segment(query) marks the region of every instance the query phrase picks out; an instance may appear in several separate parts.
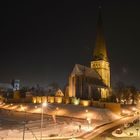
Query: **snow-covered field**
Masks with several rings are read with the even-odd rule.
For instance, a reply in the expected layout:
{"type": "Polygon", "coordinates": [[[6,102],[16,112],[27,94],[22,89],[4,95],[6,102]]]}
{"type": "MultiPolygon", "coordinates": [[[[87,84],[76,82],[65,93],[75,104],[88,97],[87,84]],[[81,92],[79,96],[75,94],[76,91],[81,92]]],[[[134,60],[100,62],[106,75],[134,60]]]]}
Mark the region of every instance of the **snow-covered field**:
{"type": "MultiPolygon", "coordinates": [[[[96,120],[103,121],[101,120],[108,121],[112,121],[117,119],[121,117],[117,115],[112,112],[108,109],[99,108],[91,107],[87,107],[79,106],[68,104],[48,104],[47,107],[44,107],[44,114],[54,115],[61,116],[66,116],[78,118],[82,118],[84,119],[88,117],[94,120],[96,120]]],[[[22,105],[24,108],[26,112],[35,113],[41,113],[41,106],[39,105],[30,104],[26,105],[22,105]]],[[[11,104],[13,105],[7,104],[9,105],[0,105],[0,109],[1,108],[12,110],[19,111],[23,111],[21,107],[21,104],[15,105],[11,104]]]]}
{"type": "Polygon", "coordinates": [[[0,107],[1,109],[5,109],[0,113],[4,114],[4,118],[2,115],[0,118],[1,121],[5,121],[5,123],[0,122],[1,126],[0,131],[0,139],[5,140],[22,140],[23,134],[23,126],[22,122],[25,118],[23,117],[22,119],[23,114],[28,113],[29,118],[26,119],[29,119],[28,124],[25,125],[25,140],[40,140],[41,133],[40,124],[40,118],[35,118],[35,116],[39,115],[43,109],[44,119],[42,131],[42,138],[49,139],[53,138],[54,137],[69,138],[78,137],[88,132],[93,130],[95,127],[115,120],[120,118],[121,117],[111,112],[110,110],[106,109],[96,108],[92,107],[88,107],[76,106],[68,104],[47,104],[47,107],[43,107],[40,105],[28,104],[24,105],[18,104],[2,104],[0,107]],[[11,130],[8,126],[6,129],[3,125],[7,125],[9,126],[9,122],[11,123],[12,119],[15,123],[10,126],[14,125],[17,127],[11,127],[11,130]],[[45,114],[49,114],[49,117],[45,119],[45,114]],[[22,113],[22,114],[18,114],[16,113],[17,111],[22,113]]]}

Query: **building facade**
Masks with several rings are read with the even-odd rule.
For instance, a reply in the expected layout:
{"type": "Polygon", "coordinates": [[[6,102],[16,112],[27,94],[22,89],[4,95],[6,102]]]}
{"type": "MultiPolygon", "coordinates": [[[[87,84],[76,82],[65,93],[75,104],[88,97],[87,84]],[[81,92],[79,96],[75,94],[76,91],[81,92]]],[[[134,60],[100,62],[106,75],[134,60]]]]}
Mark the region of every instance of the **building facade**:
{"type": "Polygon", "coordinates": [[[76,64],[72,72],[69,77],[69,97],[75,97],[83,99],[96,99],[94,100],[106,99],[109,97],[110,81],[110,65],[107,53],[106,44],[103,29],[102,19],[101,10],[101,5],[99,8],[99,13],[97,25],[97,29],[95,46],[93,54],[93,60],[91,61],[91,65],[92,66],[88,67],[82,65],[76,64]]]}

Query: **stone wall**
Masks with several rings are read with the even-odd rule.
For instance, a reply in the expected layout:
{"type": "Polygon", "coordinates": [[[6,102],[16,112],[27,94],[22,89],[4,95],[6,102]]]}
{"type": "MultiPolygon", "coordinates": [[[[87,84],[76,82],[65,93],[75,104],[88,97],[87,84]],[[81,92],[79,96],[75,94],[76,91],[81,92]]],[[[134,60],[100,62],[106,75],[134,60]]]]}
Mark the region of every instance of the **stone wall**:
{"type": "Polygon", "coordinates": [[[120,114],[121,112],[121,105],[118,103],[111,103],[98,101],[86,100],[78,99],[74,97],[68,98],[69,97],[65,97],[49,96],[34,96],[32,99],[32,103],[40,103],[44,102],[53,103],[58,103],[71,104],[76,105],[87,106],[91,106],[101,108],[106,108],[117,114],[120,114]]]}

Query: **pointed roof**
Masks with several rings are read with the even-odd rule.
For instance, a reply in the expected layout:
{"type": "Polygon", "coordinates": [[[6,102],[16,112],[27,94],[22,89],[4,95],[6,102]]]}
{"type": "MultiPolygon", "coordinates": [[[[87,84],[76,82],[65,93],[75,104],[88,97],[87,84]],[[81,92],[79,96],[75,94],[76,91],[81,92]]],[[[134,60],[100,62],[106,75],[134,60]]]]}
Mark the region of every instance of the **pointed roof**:
{"type": "Polygon", "coordinates": [[[58,89],[55,94],[55,96],[59,97],[63,97],[64,95],[61,89],[58,89]]]}
{"type": "Polygon", "coordinates": [[[106,44],[103,30],[102,14],[101,12],[102,8],[100,4],[99,7],[99,12],[97,24],[97,31],[96,36],[96,40],[93,56],[93,60],[96,60],[94,61],[99,60],[103,60],[108,61],[107,52],[106,48],[106,44]]]}

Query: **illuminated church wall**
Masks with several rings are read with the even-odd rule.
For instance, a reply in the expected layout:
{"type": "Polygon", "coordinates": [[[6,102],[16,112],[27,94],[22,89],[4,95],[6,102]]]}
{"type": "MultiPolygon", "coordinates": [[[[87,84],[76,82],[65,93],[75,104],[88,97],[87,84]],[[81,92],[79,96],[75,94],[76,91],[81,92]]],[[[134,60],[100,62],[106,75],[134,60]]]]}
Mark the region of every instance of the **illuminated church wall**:
{"type": "Polygon", "coordinates": [[[99,74],[101,77],[104,83],[109,87],[110,87],[110,66],[109,62],[107,62],[103,60],[100,60],[96,61],[92,61],[91,64],[91,68],[95,69],[99,74]]]}
{"type": "Polygon", "coordinates": [[[101,92],[98,89],[98,85],[97,87],[94,83],[98,82],[97,79],[92,78],[94,77],[88,77],[84,75],[79,75],[81,76],[74,75],[76,76],[70,76],[69,79],[69,97],[76,97],[82,99],[93,99],[98,100],[102,98],[101,96],[101,92]]]}

